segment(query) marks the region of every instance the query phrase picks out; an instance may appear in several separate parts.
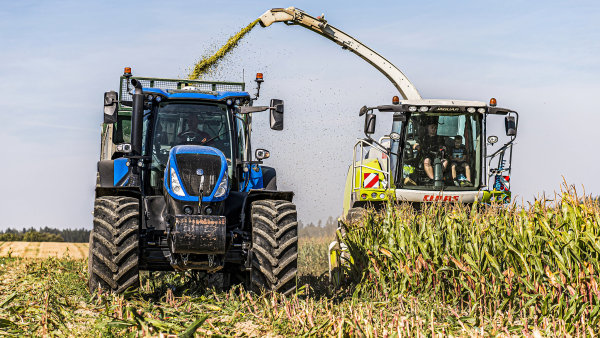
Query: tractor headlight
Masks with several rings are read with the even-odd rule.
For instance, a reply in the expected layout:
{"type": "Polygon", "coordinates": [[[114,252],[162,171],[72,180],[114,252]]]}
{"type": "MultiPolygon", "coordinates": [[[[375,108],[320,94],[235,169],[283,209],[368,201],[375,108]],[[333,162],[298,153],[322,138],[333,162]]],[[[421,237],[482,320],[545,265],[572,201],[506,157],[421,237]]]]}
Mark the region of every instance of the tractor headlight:
{"type": "Polygon", "coordinates": [[[185,196],[185,194],[174,169],[171,167],[170,171],[171,177],[171,188],[176,195],[181,196],[185,196]]]}
{"type": "Polygon", "coordinates": [[[228,178],[227,174],[225,174],[218,187],[214,196],[216,198],[218,198],[223,196],[226,194],[228,186],[228,178]]]}

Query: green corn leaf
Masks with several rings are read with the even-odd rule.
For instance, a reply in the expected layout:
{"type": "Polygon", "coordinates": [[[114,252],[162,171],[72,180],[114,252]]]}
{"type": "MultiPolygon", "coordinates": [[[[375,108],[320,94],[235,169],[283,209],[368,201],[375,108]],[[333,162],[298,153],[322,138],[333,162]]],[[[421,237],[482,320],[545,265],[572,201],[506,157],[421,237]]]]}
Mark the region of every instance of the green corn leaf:
{"type": "Polygon", "coordinates": [[[521,261],[523,267],[525,268],[528,275],[532,273],[531,272],[527,263],[524,257],[520,252],[515,249],[513,245],[512,245],[504,238],[502,239],[506,246],[508,247],[509,251],[513,252],[521,261]]]}
{"type": "Polygon", "coordinates": [[[15,292],[10,295],[1,303],[0,304],[0,308],[4,308],[6,305],[10,304],[10,302],[16,298],[18,294],[18,292],[15,292]]]}
{"type": "Polygon", "coordinates": [[[122,329],[130,327],[134,327],[138,324],[132,321],[122,320],[118,320],[116,319],[111,321],[100,323],[99,327],[103,328],[107,328],[107,327],[111,328],[122,329]]]}
{"type": "Polygon", "coordinates": [[[473,271],[474,271],[479,275],[481,275],[481,271],[480,271],[478,266],[472,258],[466,253],[462,256],[469,265],[473,271]]]}
{"type": "Polygon", "coordinates": [[[190,338],[194,336],[194,334],[199,327],[204,323],[204,322],[210,316],[206,315],[202,317],[193,322],[190,326],[188,326],[184,332],[179,335],[180,338],[190,338]]]}
{"type": "Polygon", "coordinates": [[[498,276],[502,276],[502,271],[499,264],[498,264],[497,260],[486,251],[487,252],[484,252],[487,258],[490,263],[496,270],[498,274],[498,276]]]}
{"type": "Polygon", "coordinates": [[[17,327],[17,324],[7,319],[1,318],[0,319],[0,328],[6,328],[13,327],[17,327]]]}

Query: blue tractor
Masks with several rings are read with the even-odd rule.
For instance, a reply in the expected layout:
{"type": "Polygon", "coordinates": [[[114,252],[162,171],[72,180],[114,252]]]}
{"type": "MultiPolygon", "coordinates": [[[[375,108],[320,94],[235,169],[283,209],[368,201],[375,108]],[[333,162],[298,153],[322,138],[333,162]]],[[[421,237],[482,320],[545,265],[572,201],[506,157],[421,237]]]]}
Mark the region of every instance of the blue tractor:
{"type": "Polygon", "coordinates": [[[270,106],[252,106],[259,94],[263,74],[257,74],[257,92],[254,98],[244,91],[244,83],[199,81],[133,77],[130,68],[126,68],[120,79],[120,90],[105,93],[101,154],[98,166],[93,229],[90,236],[89,257],[89,288],[91,293],[101,289],[116,293],[139,287],[139,271],[203,271],[210,275],[219,274],[226,283],[242,283],[256,291],[293,292],[296,286],[297,262],[297,215],[292,192],[277,191],[276,169],[260,165],[270,154],[266,149],[256,149],[253,160],[250,142],[252,114],[269,110],[272,130],[283,130],[284,102],[272,99],[270,106]]]}

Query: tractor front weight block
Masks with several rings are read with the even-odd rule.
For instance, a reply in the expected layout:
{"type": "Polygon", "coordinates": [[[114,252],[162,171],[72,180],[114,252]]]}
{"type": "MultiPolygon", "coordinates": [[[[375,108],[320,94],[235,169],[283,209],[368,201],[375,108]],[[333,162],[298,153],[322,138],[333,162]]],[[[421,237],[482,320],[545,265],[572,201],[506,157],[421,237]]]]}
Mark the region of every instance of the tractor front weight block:
{"type": "Polygon", "coordinates": [[[212,255],[219,254],[224,254],[226,251],[226,216],[192,215],[182,215],[172,217],[172,229],[168,239],[170,248],[173,253],[188,254],[208,254],[212,255]]]}

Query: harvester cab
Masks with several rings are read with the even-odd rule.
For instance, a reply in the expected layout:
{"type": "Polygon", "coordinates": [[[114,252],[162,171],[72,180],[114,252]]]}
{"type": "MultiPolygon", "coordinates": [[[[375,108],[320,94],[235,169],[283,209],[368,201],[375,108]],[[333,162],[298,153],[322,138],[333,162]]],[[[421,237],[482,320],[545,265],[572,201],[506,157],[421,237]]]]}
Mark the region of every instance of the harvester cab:
{"type": "MultiPolygon", "coordinates": [[[[270,106],[252,106],[254,99],[244,89],[244,83],[133,77],[129,67],[120,79],[120,90],[104,93],[104,122],[102,130],[101,156],[98,166],[93,230],[90,237],[89,272],[89,287],[92,292],[99,288],[118,293],[139,285],[139,270],[166,271],[200,270],[209,273],[222,273],[224,284],[245,283],[254,289],[289,293],[295,288],[297,245],[297,218],[292,192],[277,191],[275,169],[261,164],[271,155],[266,149],[257,149],[253,160],[250,135],[253,114],[269,110],[272,130],[283,130],[283,100],[271,100],[270,106]]],[[[260,72],[257,76],[258,90],[264,79],[260,72]]]]}
{"type": "Polygon", "coordinates": [[[344,216],[353,208],[362,208],[369,204],[377,206],[391,197],[396,201],[418,202],[449,202],[472,203],[477,200],[484,203],[495,202],[508,203],[511,197],[510,184],[512,149],[517,133],[518,113],[509,109],[497,107],[495,99],[491,99],[489,105],[483,102],[451,100],[400,100],[395,96],[393,104],[361,109],[359,115],[365,115],[365,137],[355,143],[353,164],[348,171],[344,205],[344,216]],[[376,111],[393,114],[392,128],[389,134],[376,141],[370,137],[375,132],[376,111]],[[488,123],[495,117],[503,117],[506,137],[488,134],[488,123]],[[497,144],[500,137],[506,140],[501,146],[497,144]]]}

